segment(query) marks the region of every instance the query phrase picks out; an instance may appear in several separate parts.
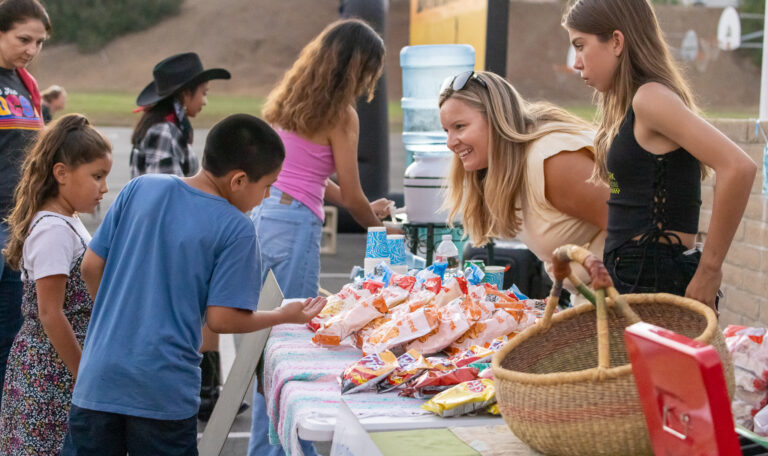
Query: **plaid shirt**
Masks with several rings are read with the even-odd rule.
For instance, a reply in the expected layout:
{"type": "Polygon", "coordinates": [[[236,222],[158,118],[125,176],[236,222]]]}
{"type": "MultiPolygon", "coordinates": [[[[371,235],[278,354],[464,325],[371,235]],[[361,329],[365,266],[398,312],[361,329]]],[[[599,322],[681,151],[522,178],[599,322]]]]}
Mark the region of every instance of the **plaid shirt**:
{"type": "Polygon", "coordinates": [[[191,176],[197,172],[199,165],[196,157],[192,152],[190,146],[183,139],[181,131],[173,122],[166,121],[156,124],[149,128],[146,134],[137,147],[133,147],[130,158],[131,178],[148,173],[173,174],[179,176],[191,176]]]}

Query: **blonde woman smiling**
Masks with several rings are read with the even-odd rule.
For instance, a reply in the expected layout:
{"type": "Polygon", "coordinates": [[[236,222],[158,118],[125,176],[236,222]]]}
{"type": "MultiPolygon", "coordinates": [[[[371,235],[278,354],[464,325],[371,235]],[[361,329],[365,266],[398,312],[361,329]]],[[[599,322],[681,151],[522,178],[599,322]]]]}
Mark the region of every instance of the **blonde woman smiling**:
{"type": "Polygon", "coordinates": [[[562,109],[546,103],[532,103],[523,99],[511,84],[498,75],[488,72],[467,72],[456,76],[449,87],[442,92],[439,103],[442,126],[448,134],[447,146],[455,155],[449,177],[448,200],[451,221],[460,212],[465,231],[474,245],[483,245],[493,238],[520,238],[539,259],[549,264],[553,250],[566,243],[588,244],[594,253],[602,255],[607,217],[608,186],[589,182],[594,166],[593,132],[590,125],[562,109]]]}

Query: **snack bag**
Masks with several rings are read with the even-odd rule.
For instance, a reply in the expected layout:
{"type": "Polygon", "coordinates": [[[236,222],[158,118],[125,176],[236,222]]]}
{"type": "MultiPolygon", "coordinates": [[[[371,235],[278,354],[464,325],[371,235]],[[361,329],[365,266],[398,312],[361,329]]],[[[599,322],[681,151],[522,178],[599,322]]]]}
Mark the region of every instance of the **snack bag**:
{"type": "Polygon", "coordinates": [[[370,335],[372,333],[377,329],[391,320],[391,318],[388,314],[376,318],[367,324],[359,330],[353,333],[352,338],[354,344],[358,349],[362,349],[364,343],[370,335]]]}
{"type": "Polygon", "coordinates": [[[383,261],[375,266],[371,272],[365,276],[365,281],[372,280],[380,282],[384,285],[389,284],[393,272],[389,265],[387,261],[383,261]]]}
{"type": "Polygon", "coordinates": [[[385,300],[388,309],[392,309],[401,304],[407,300],[409,296],[409,291],[398,286],[390,286],[383,289],[381,293],[385,300]]]}
{"type": "Polygon", "coordinates": [[[437,308],[440,308],[452,302],[457,299],[461,298],[466,294],[462,292],[460,282],[452,278],[447,288],[443,288],[435,297],[434,303],[437,308]]]}
{"type": "Polygon", "coordinates": [[[396,286],[401,288],[409,292],[412,290],[417,280],[415,276],[399,274],[393,274],[389,282],[389,286],[396,286]]]}
{"type": "Polygon", "coordinates": [[[405,303],[395,308],[392,313],[396,315],[399,314],[406,314],[417,310],[422,307],[432,304],[435,297],[435,293],[429,290],[422,290],[415,292],[413,291],[405,303]]]}
{"type": "Polygon", "coordinates": [[[454,300],[454,302],[443,307],[437,309],[439,324],[433,331],[412,341],[407,347],[409,349],[414,349],[426,354],[436,353],[447,347],[453,342],[460,337],[470,328],[470,324],[462,307],[460,300],[454,300]]]}
{"type": "Polygon", "coordinates": [[[397,358],[399,367],[389,374],[386,379],[379,383],[377,387],[379,393],[387,392],[402,386],[407,382],[423,372],[431,366],[417,350],[410,350],[397,358]]]}
{"type": "MultiPolygon", "coordinates": [[[[497,337],[508,335],[522,329],[520,323],[504,309],[498,309],[493,314],[491,318],[476,323],[447,349],[452,356],[475,345],[483,347],[488,347],[497,337]]],[[[529,324],[533,324],[532,320],[529,324]]]]}
{"type": "Polygon", "coordinates": [[[437,395],[426,403],[422,405],[422,409],[429,411],[443,417],[459,416],[486,408],[496,402],[495,389],[493,381],[486,379],[482,379],[462,383],[437,395]]]}
{"type": "Polygon", "coordinates": [[[375,294],[381,291],[384,287],[384,282],[379,281],[375,280],[367,280],[363,282],[362,288],[369,291],[371,294],[375,294]]]}
{"type": "Polygon", "coordinates": [[[448,371],[430,370],[426,371],[411,382],[401,391],[400,395],[423,399],[429,398],[460,383],[476,379],[479,373],[476,368],[464,367],[448,371]]]}
{"type": "Polygon", "coordinates": [[[346,368],[343,373],[341,379],[341,394],[348,394],[374,388],[378,382],[382,380],[394,370],[398,367],[396,356],[387,350],[378,354],[367,355],[357,362],[346,368]]]}
{"type": "Polygon", "coordinates": [[[421,308],[414,312],[401,316],[396,317],[373,332],[363,344],[363,354],[376,353],[397,347],[417,338],[427,334],[437,327],[438,323],[438,318],[437,313],[434,308],[430,306],[426,306],[421,308]]]}
{"type": "Polygon", "coordinates": [[[490,414],[495,415],[497,416],[501,414],[497,403],[491,405],[486,408],[486,412],[490,414]]]}
{"type": "Polygon", "coordinates": [[[383,297],[380,295],[375,295],[363,300],[345,311],[333,317],[323,324],[312,339],[313,342],[322,345],[337,346],[348,336],[353,332],[360,329],[374,319],[381,316],[387,312],[386,304],[383,297]]]}
{"type": "Polygon", "coordinates": [[[443,357],[427,357],[426,359],[430,366],[429,369],[430,370],[445,372],[451,371],[456,369],[458,367],[450,359],[443,357]]]}
{"type": "Polygon", "coordinates": [[[489,362],[495,351],[481,346],[473,346],[468,349],[460,352],[448,358],[451,361],[458,367],[461,367],[475,363],[485,363],[489,362]]]}
{"type": "Polygon", "coordinates": [[[470,263],[466,269],[465,267],[464,275],[466,279],[470,285],[477,285],[481,283],[485,275],[485,274],[476,264],[470,263]]]}
{"type": "Polygon", "coordinates": [[[461,300],[461,305],[464,310],[469,322],[473,324],[479,321],[485,320],[491,317],[496,308],[491,304],[489,305],[487,301],[473,299],[473,298],[469,295],[461,300]]]}

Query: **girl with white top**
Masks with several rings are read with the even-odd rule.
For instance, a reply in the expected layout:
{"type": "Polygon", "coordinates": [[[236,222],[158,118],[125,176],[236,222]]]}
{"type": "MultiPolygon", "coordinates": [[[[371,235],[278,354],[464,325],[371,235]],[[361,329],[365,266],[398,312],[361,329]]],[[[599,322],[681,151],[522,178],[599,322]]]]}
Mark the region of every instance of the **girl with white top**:
{"type": "MultiPolygon", "coordinates": [[[[439,101],[441,122],[448,135],[447,146],[455,155],[449,177],[447,204],[451,211],[449,221],[461,212],[463,226],[473,245],[484,245],[492,238],[519,238],[541,260],[549,265],[553,250],[563,244],[589,244],[591,251],[601,258],[607,220],[608,189],[606,185],[589,182],[594,166],[593,130],[589,124],[553,105],[528,102],[502,77],[490,72],[466,72],[456,76],[449,87],[442,92],[439,101]]],[[[586,273],[576,271],[583,281],[588,282],[586,273]]]]}
{"type": "Polygon", "coordinates": [[[65,116],[53,123],[37,141],[27,155],[22,167],[22,177],[15,193],[15,205],[8,219],[11,231],[8,244],[3,253],[11,266],[21,270],[24,291],[22,303],[23,325],[12,346],[7,366],[0,418],[0,447],[6,455],[39,454],[58,454],[63,444],[73,388],[92,307],[92,302],[80,274],[80,267],[87,244],[91,237],[76,214],[83,212],[92,212],[107,191],[106,178],[112,166],[111,146],[107,140],[93,128],[85,117],[76,114],[65,116]]]}

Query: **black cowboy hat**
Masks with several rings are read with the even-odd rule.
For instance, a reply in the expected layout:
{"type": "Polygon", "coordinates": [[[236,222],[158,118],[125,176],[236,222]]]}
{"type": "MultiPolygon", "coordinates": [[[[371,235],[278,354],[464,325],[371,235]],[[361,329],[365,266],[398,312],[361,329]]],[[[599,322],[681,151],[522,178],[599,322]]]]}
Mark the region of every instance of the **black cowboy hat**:
{"type": "Polygon", "coordinates": [[[154,80],[142,90],[137,99],[137,106],[144,106],[152,105],[174,94],[181,88],[194,83],[201,83],[215,79],[230,79],[231,75],[226,69],[216,68],[204,70],[199,57],[195,52],[174,55],[163,60],[156,65],[153,70],[154,80]]]}

